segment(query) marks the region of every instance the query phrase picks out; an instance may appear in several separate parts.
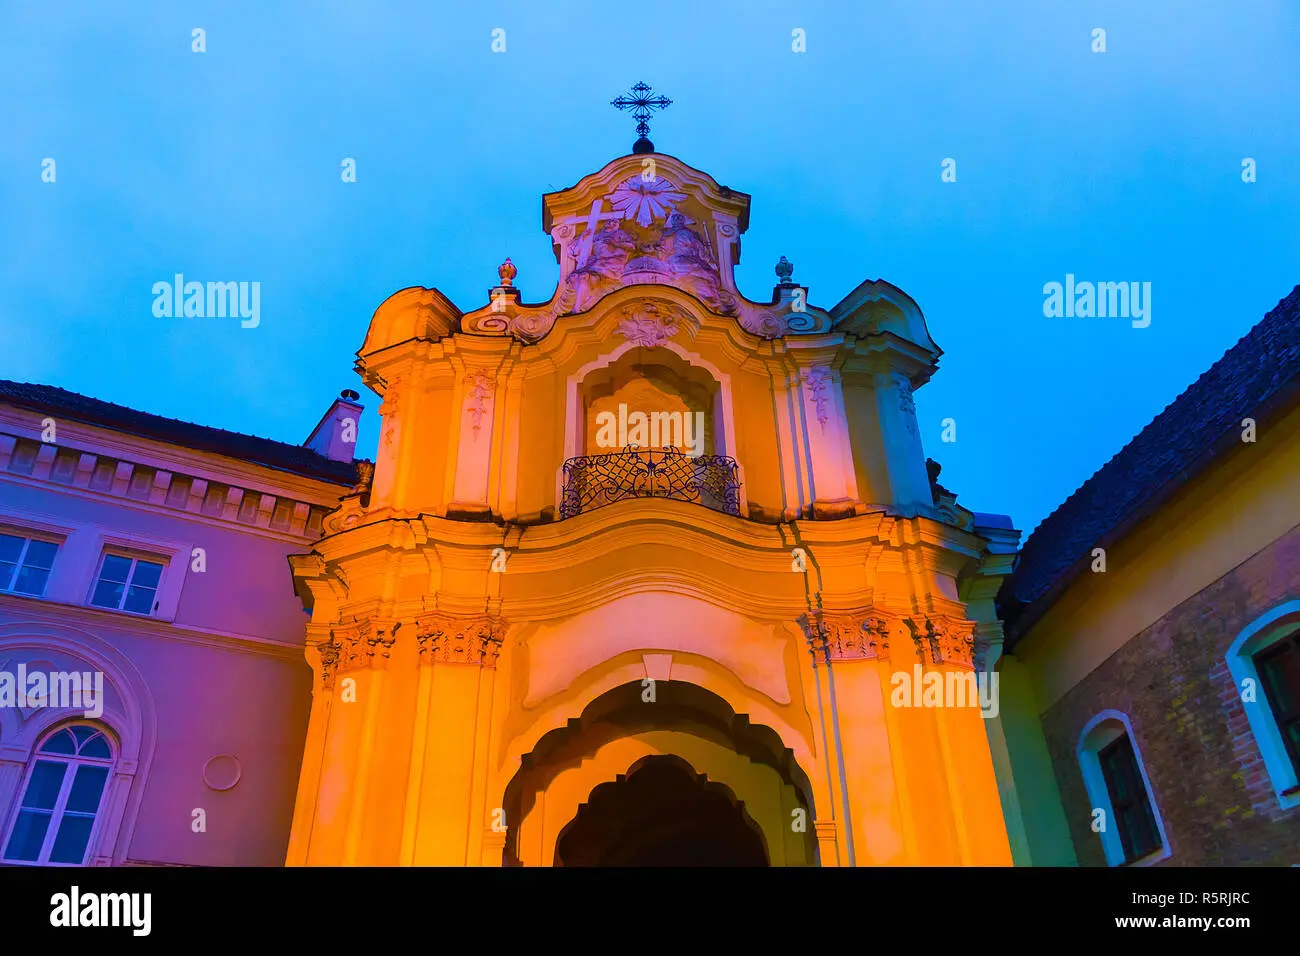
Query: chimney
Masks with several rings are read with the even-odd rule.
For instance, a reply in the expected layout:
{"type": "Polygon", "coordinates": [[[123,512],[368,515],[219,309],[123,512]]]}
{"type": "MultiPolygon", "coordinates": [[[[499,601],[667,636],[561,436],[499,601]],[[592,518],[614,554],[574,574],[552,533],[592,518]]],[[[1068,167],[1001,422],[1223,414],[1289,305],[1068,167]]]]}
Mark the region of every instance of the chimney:
{"type": "Polygon", "coordinates": [[[359,403],[359,394],[349,388],[342,392],[303,445],[330,460],[351,463],[354,459],[359,425],[363,407],[359,403]]]}

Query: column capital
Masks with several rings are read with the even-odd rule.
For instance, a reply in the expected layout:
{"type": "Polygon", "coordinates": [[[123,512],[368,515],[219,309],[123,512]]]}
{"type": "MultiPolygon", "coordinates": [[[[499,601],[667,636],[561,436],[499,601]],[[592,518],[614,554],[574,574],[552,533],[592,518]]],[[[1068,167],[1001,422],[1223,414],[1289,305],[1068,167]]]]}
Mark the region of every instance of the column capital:
{"type": "Polygon", "coordinates": [[[838,830],[837,821],[833,820],[816,820],[813,824],[814,834],[819,850],[821,866],[826,867],[839,867],[838,830]]]}
{"type": "Polygon", "coordinates": [[[458,663],[494,667],[497,661],[506,626],[504,619],[490,615],[482,615],[471,617],[458,617],[442,613],[433,613],[420,616],[416,622],[421,664],[444,663],[458,663]]]}
{"type": "Polygon", "coordinates": [[[334,685],[337,667],[342,649],[341,645],[335,641],[329,629],[324,628],[322,634],[315,635],[315,640],[312,640],[311,628],[309,624],[309,639],[307,647],[316,653],[319,660],[322,685],[327,690],[332,690],[334,685]]]}
{"type": "MultiPolygon", "coordinates": [[[[338,672],[370,668],[383,669],[389,661],[401,622],[363,619],[330,628],[330,653],[334,654],[338,672]]],[[[319,645],[322,649],[328,645],[319,645]]]]}
{"type": "Polygon", "coordinates": [[[814,662],[814,666],[826,660],[826,655],[828,643],[826,633],[825,614],[820,610],[810,610],[799,617],[797,622],[803,631],[814,662]]]}
{"type": "Polygon", "coordinates": [[[890,633],[894,625],[893,616],[872,608],[866,611],[848,612],[831,612],[816,610],[801,616],[799,621],[816,661],[889,660],[890,633]]]}
{"type": "Polygon", "coordinates": [[[813,823],[815,835],[819,841],[825,840],[834,841],[837,833],[837,822],[834,820],[817,820],[813,823]]]}
{"type": "Polygon", "coordinates": [[[974,665],[977,671],[993,672],[1003,652],[1004,635],[1001,623],[995,622],[977,625],[974,632],[974,665]]]}
{"type": "Polygon", "coordinates": [[[922,662],[935,665],[952,664],[966,668],[975,668],[974,654],[975,648],[974,630],[976,626],[974,622],[951,618],[925,616],[921,618],[908,618],[906,622],[922,662]]]}

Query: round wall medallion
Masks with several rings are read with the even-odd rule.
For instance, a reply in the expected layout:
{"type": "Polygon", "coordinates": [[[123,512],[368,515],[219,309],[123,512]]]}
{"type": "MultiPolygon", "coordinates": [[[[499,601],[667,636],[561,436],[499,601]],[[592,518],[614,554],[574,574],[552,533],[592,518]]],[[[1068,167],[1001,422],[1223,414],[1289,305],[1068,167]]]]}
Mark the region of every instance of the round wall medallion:
{"type": "Polygon", "coordinates": [[[242,772],[241,764],[235,756],[228,754],[222,754],[211,757],[204,766],[203,779],[208,787],[217,791],[223,791],[231,789],[238,783],[242,772]]]}

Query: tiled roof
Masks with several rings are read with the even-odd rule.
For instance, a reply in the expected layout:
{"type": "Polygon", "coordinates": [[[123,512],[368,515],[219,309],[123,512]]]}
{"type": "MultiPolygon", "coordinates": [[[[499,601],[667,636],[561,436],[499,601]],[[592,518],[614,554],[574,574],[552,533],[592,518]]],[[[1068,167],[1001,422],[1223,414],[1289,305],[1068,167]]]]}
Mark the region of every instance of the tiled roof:
{"type": "Polygon", "coordinates": [[[1037,527],[1024,544],[1016,570],[1003,587],[998,602],[1007,632],[1008,650],[1092,561],[1092,549],[1122,536],[1219,455],[1241,444],[1242,418],[1253,417],[1262,422],[1263,417],[1300,400],[1300,289],[1299,285],[1230,350],[1037,527]]]}
{"type": "Polygon", "coordinates": [[[357,477],[354,463],[333,461],[308,448],[150,414],[50,386],[0,380],[0,402],[167,443],[208,452],[340,485],[355,485],[357,477]]]}

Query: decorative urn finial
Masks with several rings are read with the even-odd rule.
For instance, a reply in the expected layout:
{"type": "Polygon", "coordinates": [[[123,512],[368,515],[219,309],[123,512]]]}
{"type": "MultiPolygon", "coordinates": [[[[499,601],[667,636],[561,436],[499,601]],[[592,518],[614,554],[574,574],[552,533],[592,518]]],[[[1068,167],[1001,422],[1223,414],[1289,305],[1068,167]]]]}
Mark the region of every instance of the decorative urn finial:
{"type": "Polygon", "coordinates": [[[370,490],[374,474],[374,463],[368,460],[359,460],[355,462],[355,468],[357,476],[357,482],[353,489],[353,494],[368,494],[370,490]]]}
{"type": "Polygon", "coordinates": [[[517,276],[518,271],[508,256],[503,263],[499,266],[498,271],[499,277],[501,281],[501,286],[506,287],[512,286],[512,280],[517,276]]]}
{"type": "Polygon", "coordinates": [[[779,262],[775,267],[775,271],[782,285],[786,285],[791,284],[791,278],[794,266],[789,262],[785,256],[781,256],[779,262]]]}

